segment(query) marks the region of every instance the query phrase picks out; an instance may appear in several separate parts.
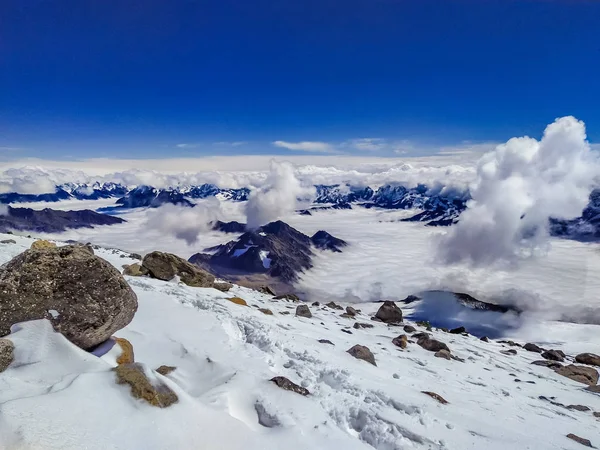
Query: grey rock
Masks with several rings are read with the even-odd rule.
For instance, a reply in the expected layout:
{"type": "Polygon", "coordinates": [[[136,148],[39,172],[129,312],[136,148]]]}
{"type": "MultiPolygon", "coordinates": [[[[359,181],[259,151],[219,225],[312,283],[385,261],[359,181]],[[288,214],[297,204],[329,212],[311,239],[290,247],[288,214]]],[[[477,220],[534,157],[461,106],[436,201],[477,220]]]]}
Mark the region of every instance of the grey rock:
{"type": "Polygon", "coordinates": [[[450,350],[446,344],[440,341],[427,337],[423,336],[418,339],[417,344],[423,348],[429,351],[436,352],[443,350],[450,352],[450,350]]]}
{"type": "Polygon", "coordinates": [[[560,375],[564,376],[578,382],[589,385],[596,385],[599,377],[598,373],[595,369],[585,366],[579,366],[570,364],[572,365],[565,366],[555,369],[555,372],[560,375]]]}
{"type": "Polygon", "coordinates": [[[375,359],[373,354],[368,347],[360,345],[356,345],[346,351],[355,358],[363,360],[375,366],[377,366],[375,359]]]}
{"type": "Polygon", "coordinates": [[[190,263],[184,259],[172,254],[155,251],[146,255],[142,262],[142,266],[147,269],[152,277],[165,281],[168,281],[177,276],[187,285],[195,287],[213,287],[215,277],[211,274],[190,263]]]}
{"type": "Polygon", "coordinates": [[[555,361],[562,362],[564,361],[565,355],[562,351],[558,350],[548,350],[544,352],[540,355],[545,359],[555,361]]]}
{"type": "Polygon", "coordinates": [[[589,353],[584,353],[577,355],[575,358],[576,362],[583,364],[598,366],[600,367],[600,356],[595,354],[589,353]]]}
{"type": "Polygon", "coordinates": [[[6,370],[13,361],[14,359],[14,344],[9,339],[5,339],[1,338],[0,341],[0,373],[6,370]]]}
{"type": "Polygon", "coordinates": [[[20,322],[41,319],[48,319],[55,329],[76,345],[84,349],[89,349],[109,339],[111,335],[131,322],[137,309],[137,297],[118,270],[104,260],[90,253],[85,247],[69,245],[38,250],[32,249],[25,251],[0,268],[0,337],[9,334],[11,325],[20,322]]]}
{"type": "Polygon", "coordinates": [[[13,239],[7,239],[3,240],[0,240],[0,244],[16,244],[16,241],[13,239]]]}
{"type": "Polygon", "coordinates": [[[484,342],[489,343],[489,338],[486,336],[484,336],[479,339],[484,342]]]}
{"type": "Polygon", "coordinates": [[[350,306],[347,306],[346,309],[346,314],[350,315],[351,316],[356,316],[358,314],[357,310],[350,306]]]}
{"type": "Polygon", "coordinates": [[[318,342],[324,344],[335,345],[334,343],[329,340],[325,339],[319,339],[318,342]]]}
{"type": "Polygon", "coordinates": [[[449,333],[454,334],[459,334],[466,333],[467,331],[465,327],[463,326],[449,330],[449,333]]]}
{"type": "Polygon", "coordinates": [[[357,323],[354,323],[353,328],[357,329],[366,328],[372,328],[375,326],[372,324],[359,322],[355,322],[357,323]]]}
{"type": "Polygon", "coordinates": [[[536,360],[538,361],[533,361],[531,364],[539,366],[547,367],[552,369],[556,369],[562,367],[562,364],[558,362],[549,360],[536,360]]]}
{"type": "Polygon", "coordinates": [[[527,351],[539,353],[542,353],[544,350],[540,347],[535,344],[531,343],[526,343],[523,348],[527,351]]]}
{"type": "Polygon", "coordinates": [[[212,287],[222,292],[228,292],[233,286],[233,284],[225,282],[215,282],[212,287]]]}
{"type": "Polygon", "coordinates": [[[403,329],[406,333],[412,333],[416,332],[416,328],[410,325],[405,325],[403,329]]]}
{"type": "Polygon", "coordinates": [[[385,323],[397,323],[402,322],[403,318],[402,311],[394,302],[390,301],[384,301],[379,309],[376,314],[375,317],[379,319],[385,323]]]}
{"type": "Polygon", "coordinates": [[[514,349],[509,349],[507,350],[503,350],[499,352],[506,355],[517,355],[517,351],[514,349]]]}
{"type": "Polygon", "coordinates": [[[326,306],[332,309],[343,310],[343,307],[339,305],[337,305],[334,301],[328,303],[324,306],[326,306]]]}
{"type": "Polygon", "coordinates": [[[392,342],[395,345],[403,349],[407,348],[408,343],[408,339],[407,335],[403,334],[393,339],[392,342]]]}
{"type": "Polygon", "coordinates": [[[298,306],[296,309],[296,316],[308,318],[312,318],[312,314],[308,306],[303,304],[298,306]]]}
{"type": "Polygon", "coordinates": [[[566,436],[566,437],[577,442],[582,445],[588,447],[592,447],[591,441],[587,439],[583,438],[580,437],[572,433],[571,433],[566,436]]]}
{"type": "Polygon", "coordinates": [[[446,359],[448,360],[452,360],[452,356],[450,352],[447,350],[444,349],[437,351],[434,356],[440,358],[446,359]]]}
{"type": "Polygon", "coordinates": [[[287,378],[282,376],[278,376],[271,379],[270,381],[274,382],[277,386],[285,390],[291,391],[299,394],[305,396],[309,395],[311,393],[307,389],[294,383],[287,378]]]}

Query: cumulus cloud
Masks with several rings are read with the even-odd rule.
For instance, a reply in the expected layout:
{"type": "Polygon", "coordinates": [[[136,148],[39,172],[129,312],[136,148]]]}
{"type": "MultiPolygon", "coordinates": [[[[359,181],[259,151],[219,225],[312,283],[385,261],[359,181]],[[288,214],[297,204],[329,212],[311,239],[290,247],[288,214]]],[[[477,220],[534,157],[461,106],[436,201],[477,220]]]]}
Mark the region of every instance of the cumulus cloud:
{"type": "Polygon", "coordinates": [[[513,138],[482,157],[477,166],[477,178],[470,188],[472,200],[456,226],[452,227],[440,242],[439,253],[445,263],[463,262],[476,266],[484,266],[499,263],[513,264],[523,257],[530,257],[544,251],[548,244],[548,221],[550,217],[571,218],[578,216],[587,204],[590,192],[600,174],[597,157],[592,154],[586,138],[584,123],[570,116],[558,119],[547,127],[540,142],[530,137],[513,138]]]}
{"type": "Polygon", "coordinates": [[[165,234],[171,235],[179,239],[183,240],[189,245],[196,243],[201,233],[211,230],[211,223],[222,217],[222,213],[219,200],[213,197],[199,203],[193,208],[169,204],[165,204],[159,208],[149,210],[145,226],[150,229],[157,230],[165,234]]]}
{"type": "Polygon", "coordinates": [[[311,197],[314,193],[314,188],[303,187],[300,181],[296,176],[293,165],[287,162],[279,162],[273,161],[271,164],[271,170],[263,186],[252,191],[246,205],[247,226],[251,229],[253,229],[294,212],[297,206],[297,199],[311,197]]]}
{"type": "Polygon", "coordinates": [[[315,152],[332,153],[336,151],[331,144],[324,142],[312,141],[294,142],[278,141],[274,141],[272,144],[277,147],[300,151],[315,152]]]}

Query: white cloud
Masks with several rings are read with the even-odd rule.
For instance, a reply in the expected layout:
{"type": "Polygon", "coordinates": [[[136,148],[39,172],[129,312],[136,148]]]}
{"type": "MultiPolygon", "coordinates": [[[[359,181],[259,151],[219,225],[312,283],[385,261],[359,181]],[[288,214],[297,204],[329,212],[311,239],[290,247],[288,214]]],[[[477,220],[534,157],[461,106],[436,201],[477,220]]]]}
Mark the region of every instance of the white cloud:
{"type": "Polygon", "coordinates": [[[248,144],[248,141],[220,141],[218,142],[214,142],[213,145],[215,146],[219,146],[238,147],[243,146],[248,144]]]}
{"type": "Polygon", "coordinates": [[[175,146],[181,149],[187,149],[196,148],[200,145],[199,144],[189,143],[180,143],[175,146]]]}
{"type": "Polygon", "coordinates": [[[379,138],[360,138],[348,141],[349,145],[354,148],[361,151],[380,151],[386,148],[388,144],[385,139],[379,138]]]}
{"type": "Polygon", "coordinates": [[[584,123],[570,116],[558,119],[547,127],[540,141],[527,137],[513,138],[482,157],[477,166],[477,178],[470,188],[472,199],[457,225],[451,228],[445,238],[441,240],[439,250],[442,260],[448,263],[462,262],[477,266],[500,264],[514,264],[524,257],[531,257],[548,248],[548,217],[571,218],[578,216],[587,204],[592,186],[597,185],[600,172],[597,155],[592,154],[586,139],[584,123]]]}
{"type": "Polygon", "coordinates": [[[324,142],[312,141],[295,142],[278,141],[274,141],[272,144],[277,147],[284,148],[291,150],[312,152],[333,153],[336,151],[332,145],[328,143],[324,142]]]}

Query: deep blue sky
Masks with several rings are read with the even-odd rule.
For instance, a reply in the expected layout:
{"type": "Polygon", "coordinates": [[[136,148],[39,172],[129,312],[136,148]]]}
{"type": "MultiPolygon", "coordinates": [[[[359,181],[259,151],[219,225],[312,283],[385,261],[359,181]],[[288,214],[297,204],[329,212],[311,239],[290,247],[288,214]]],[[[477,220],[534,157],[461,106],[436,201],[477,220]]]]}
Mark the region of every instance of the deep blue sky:
{"type": "MultiPolygon", "coordinates": [[[[73,154],[131,157],[186,156],[214,153],[295,153],[269,144],[273,141],[320,141],[338,144],[356,138],[385,138],[388,142],[407,141],[428,147],[465,141],[496,141],[523,134],[539,137],[545,125],[558,116],[571,114],[587,122],[590,140],[600,141],[600,1],[424,0],[294,0],[136,1],[83,0],[66,1],[4,0],[0,2],[0,146],[6,154],[63,158],[73,154]],[[242,141],[247,144],[232,146],[212,143],[242,141]]],[[[343,151],[361,152],[346,143],[343,151]]]]}

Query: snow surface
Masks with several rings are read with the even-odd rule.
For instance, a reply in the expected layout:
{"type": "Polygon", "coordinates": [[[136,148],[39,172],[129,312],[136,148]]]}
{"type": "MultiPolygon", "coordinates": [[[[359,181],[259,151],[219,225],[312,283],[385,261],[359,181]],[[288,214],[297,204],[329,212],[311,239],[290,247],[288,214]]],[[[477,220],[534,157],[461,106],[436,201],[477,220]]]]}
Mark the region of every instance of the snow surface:
{"type": "Polygon", "coordinates": [[[268,256],[270,252],[262,250],[259,252],[259,256],[262,262],[264,268],[269,269],[271,264],[271,260],[268,256]]]}
{"type": "MultiPolygon", "coordinates": [[[[175,390],[180,402],[166,409],[157,409],[131,397],[127,386],[117,385],[111,368],[116,357],[115,348],[101,359],[77,348],[53,331],[46,320],[18,325],[9,337],[15,345],[15,361],[0,377],[0,448],[9,450],[36,449],[278,449],[455,449],[581,449],[581,445],[564,437],[571,433],[590,439],[595,446],[600,440],[597,421],[591,413],[565,409],[538,398],[543,395],[565,405],[581,404],[600,412],[600,396],[585,391],[581,385],[544,368],[529,364],[540,355],[519,350],[515,357],[500,353],[507,348],[496,342],[485,343],[472,336],[453,335],[433,330],[432,335],[446,343],[465,362],[442,360],[412,342],[405,351],[393,346],[390,340],[402,333],[401,329],[368,320],[380,305],[373,303],[353,304],[362,311],[357,321],[375,325],[370,329],[352,329],[354,320],[339,317],[340,311],[311,306],[313,319],[294,317],[295,304],[236,286],[228,293],[145,278],[125,277],[138,296],[139,308],[131,324],[116,334],[132,342],[136,360],[152,369],[164,364],[178,367],[169,376],[153,375],[175,390]],[[282,390],[267,380],[282,374],[312,392],[306,397],[282,390]],[[351,357],[346,350],[356,344],[367,345],[375,355],[377,367],[351,357]],[[434,391],[450,402],[444,406],[420,391],[434,391]],[[226,300],[234,295],[244,298],[250,306],[244,307],[226,300]],[[262,314],[256,307],[272,309],[274,316],[262,314]],[[317,343],[317,339],[329,339],[334,345],[317,343]]],[[[569,355],[584,351],[600,352],[600,326],[555,322],[537,322],[534,334],[547,338],[536,342],[565,350],[569,355]]],[[[0,246],[0,262],[5,262],[31,245],[32,239],[19,236],[0,235],[17,240],[17,244],[0,246]]],[[[96,253],[117,267],[132,262],[123,251],[98,249],[96,253]]],[[[403,306],[404,314],[410,317],[416,310],[403,306]]]]}

